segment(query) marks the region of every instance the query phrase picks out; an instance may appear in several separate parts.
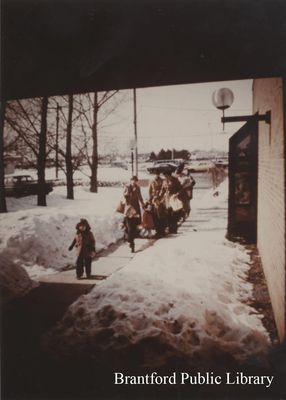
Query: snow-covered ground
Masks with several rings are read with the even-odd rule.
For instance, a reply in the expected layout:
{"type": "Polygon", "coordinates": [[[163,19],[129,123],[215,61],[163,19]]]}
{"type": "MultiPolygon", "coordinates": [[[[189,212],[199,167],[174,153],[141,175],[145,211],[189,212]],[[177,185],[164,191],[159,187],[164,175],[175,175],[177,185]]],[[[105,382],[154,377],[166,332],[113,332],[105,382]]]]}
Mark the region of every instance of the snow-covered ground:
{"type": "Polygon", "coordinates": [[[0,215],[1,232],[0,253],[8,257],[19,265],[25,267],[31,277],[54,272],[75,263],[75,254],[67,250],[74,237],[76,224],[80,218],[87,218],[97,239],[96,246],[97,251],[102,249],[115,242],[123,235],[119,227],[122,217],[115,211],[122,194],[122,188],[100,188],[98,194],[90,193],[86,187],[75,187],[75,194],[76,200],[66,200],[66,187],[56,187],[52,193],[47,197],[47,207],[36,207],[36,196],[31,196],[19,199],[7,198],[9,213],[0,215]]]}
{"type": "MultiPolygon", "coordinates": [[[[57,186],[47,197],[47,207],[36,207],[36,196],[31,196],[20,198],[7,197],[8,214],[0,214],[0,254],[6,255],[12,261],[18,265],[25,268],[31,278],[35,279],[42,275],[50,274],[74,264],[75,260],[75,254],[67,250],[75,234],[75,226],[80,218],[87,218],[96,237],[96,247],[98,251],[117,241],[123,234],[119,226],[123,217],[115,211],[122,197],[123,187],[111,188],[100,188],[97,194],[89,192],[88,186],[77,186],[74,191],[75,200],[66,200],[66,186],[57,186]]],[[[131,172],[121,168],[99,167],[99,177],[107,182],[119,182],[123,184],[129,181],[131,172]]],[[[36,172],[33,170],[15,171],[15,174],[30,174],[36,178],[36,172]]],[[[55,173],[55,169],[46,169],[47,180],[53,178],[55,173]]],[[[153,178],[144,171],[139,174],[140,179],[153,178]]],[[[83,182],[88,183],[88,176],[78,172],[83,182]]],[[[147,187],[142,188],[143,196],[147,197],[147,187]]]]}
{"type": "MultiPolygon", "coordinates": [[[[131,360],[136,360],[136,365],[155,368],[171,363],[174,358],[187,359],[197,366],[210,366],[217,363],[220,358],[242,362],[251,358],[262,359],[269,346],[268,335],[261,324],[261,317],[245,303],[251,295],[252,287],[246,280],[246,273],[249,267],[250,258],[243,246],[225,240],[227,217],[227,180],[216,191],[216,197],[210,187],[210,180],[204,175],[197,180],[192,203],[191,219],[182,226],[178,235],[171,235],[158,241],[154,245],[135,256],[128,266],[105,281],[71,305],[63,319],[44,339],[45,347],[53,354],[60,357],[92,357],[110,364],[127,366],[131,360]]],[[[18,199],[8,198],[9,213],[0,215],[1,232],[0,251],[0,283],[7,299],[24,294],[33,287],[33,282],[20,266],[24,266],[32,278],[61,269],[74,263],[75,255],[67,250],[75,232],[75,226],[80,218],[87,218],[97,239],[97,251],[118,240],[122,235],[119,225],[122,218],[115,210],[122,195],[122,188],[100,188],[98,194],[89,193],[88,187],[80,186],[75,189],[75,201],[66,200],[65,187],[58,187],[47,197],[48,207],[37,207],[35,196],[18,199]]],[[[107,169],[105,179],[126,182],[130,176],[130,171],[107,169]]]]}
{"type": "Polygon", "coordinates": [[[245,303],[252,294],[252,286],[246,282],[246,273],[249,267],[250,258],[243,246],[225,240],[227,209],[227,180],[217,189],[218,195],[214,197],[212,189],[201,191],[201,195],[196,195],[192,205],[191,219],[182,226],[178,235],[171,235],[158,241],[154,245],[135,256],[129,265],[92,290],[89,294],[82,296],[70,306],[61,322],[44,337],[45,349],[56,357],[76,358],[81,357],[94,358],[116,368],[128,368],[133,361],[135,367],[158,368],[170,365],[174,366],[175,360],[187,360],[188,365],[204,368],[216,367],[221,363],[238,363],[253,360],[257,362],[263,360],[269,345],[268,335],[261,322],[261,316],[245,303]]]}
{"type": "MultiPolygon", "coordinates": [[[[99,166],[98,171],[98,180],[101,182],[105,182],[126,183],[130,178],[132,173],[130,168],[127,170],[123,168],[106,166],[99,166]]],[[[79,170],[75,171],[74,176],[74,180],[77,182],[81,181],[84,184],[89,185],[89,178],[91,174],[90,168],[87,166],[82,166],[79,170]]],[[[37,179],[37,171],[34,169],[28,169],[22,170],[16,169],[13,175],[31,175],[35,179],[37,179]]],[[[139,177],[142,179],[149,179],[150,175],[146,169],[146,165],[140,164],[139,167],[139,177]]],[[[47,180],[56,180],[56,173],[55,168],[47,168],[45,174],[47,180]]],[[[58,179],[64,183],[66,179],[63,171],[59,168],[58,175],[58,179]]]]}
{"type": "MultiPolygon", "coordinates": [[[[0,214],[0,258],[3,254],[19,266],[24,267],[33,280],[42,275],[50,274],[74,264],[75,260],[75,252],[69,252],[68,248],[75,234],[75,226],[80,218],[87,218],[96,237],[96,250],[100,251],[123,236],[120,226],[123,217],[115,211],[122,196],[123,188],[119,186],[115,188],[100,188],[97,194],[89,192],[88,184],[89,180],[88,175],[89,171],[87,167],[75,173],[75,179],[80,179],[87,185],[75,187],[74,194],[76,200],[66,200],[66,186],[57,186],[47,197],[47,207],[36,207],[36,196],[31,196],[20,198],[7,197],[8,214],[0,214]]],[[[107,182],[119,182],[123,185],[129,181],[131,172],[122,168],[114,167],[100,167],[98,171],[100,180],[107,182]]],[[[29,174],[36,179],[36,170],[16,170],[14,174],[29,174]]],[[[46,169],[46,179],[55,179],[55,168],[46,169]]],[[[140,171],[140,178],[151,178],[146,172],[140,171]]],[[[59,179],[64,179],[64,173],[60,171],[59,179]]],[[[143,192],[147,193],[145,188],[143,192]]]]}

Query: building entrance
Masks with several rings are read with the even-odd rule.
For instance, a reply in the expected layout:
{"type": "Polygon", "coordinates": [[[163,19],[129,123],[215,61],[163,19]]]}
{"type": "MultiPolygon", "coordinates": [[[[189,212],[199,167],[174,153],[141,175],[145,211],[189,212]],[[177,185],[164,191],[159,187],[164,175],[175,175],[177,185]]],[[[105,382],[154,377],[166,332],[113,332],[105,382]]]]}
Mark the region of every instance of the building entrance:
{"type": "Polygon", "coordinates": [[[257,190],[258,168],[258,121],[255,115],[229,139],[229,197],[228,220],[228,230],[227,235],[230,240],[237,240],[241,239],[248,243],[256,243],[257,237],[257,190]]]}

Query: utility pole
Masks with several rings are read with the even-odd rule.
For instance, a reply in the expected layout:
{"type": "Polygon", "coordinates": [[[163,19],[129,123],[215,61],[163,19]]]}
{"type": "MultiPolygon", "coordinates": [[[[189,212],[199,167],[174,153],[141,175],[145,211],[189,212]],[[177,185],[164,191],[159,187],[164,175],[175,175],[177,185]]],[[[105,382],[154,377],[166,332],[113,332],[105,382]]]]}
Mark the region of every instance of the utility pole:
{"type": "Polygon", "coordinates": [[[135,175],[138,176],[138,150],[137,131],[137,111],[136,94],[136,90],[134,87],[133,91],[133,95],[134,111],[134,131],[135,145],[134,149],[135,157],[135,175]]]}
{"type": "Polygon", "coordinates": [[[134,157],[133,148],[131,148],[131,163],[132,173],[132,177],[134,174],[134,157]]]}

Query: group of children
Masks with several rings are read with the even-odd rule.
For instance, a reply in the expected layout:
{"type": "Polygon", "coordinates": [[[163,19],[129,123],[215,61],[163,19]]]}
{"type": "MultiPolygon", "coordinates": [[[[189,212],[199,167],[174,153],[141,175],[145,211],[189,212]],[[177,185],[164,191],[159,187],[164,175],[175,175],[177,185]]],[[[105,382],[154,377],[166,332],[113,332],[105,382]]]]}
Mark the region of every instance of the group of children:
{"type": "Polygon", "coordinates": [[[155,233],[155,237],[159,238],[164,236],[168,233],[177,233],[178,223],[180,219],[184,220],[190,215],[190,201],[192,197],[193,186],[195,185],[195,180],[189,175],[189,171],[180,166],[174,175],[170,170],[165,170],[163,179],[161,179],[159,171],[149,185],[149,200],[144,203],[141,192],[137,175],[132,177],[129,184],[126,186],[123,194],[124,200],[120,204],[124,203],[125,207],[116,210],[124,214],[124,221],[125,237],[129,244],[132,252],[134,252],[134,239],[139,236],[144,237],[152,237],[155,233]]]}
{"type": "MultiPolygon", "coordinates": [[[[123,195],[125,199],[123,210],[118,211],[124,213],[124,227],[127,241],[128,241],[132,252],[134,252],[134,240],[138,234],[138,229],[141,237],[152,237],[155,229],[157,237],[162,237],[167,226],[169,233],[176,233],[177,229],[177,223],[180,216],[184,219],[190,214],[190,200],[192,197],[192,189],[195,181],[186,174],[179,170],[177,178],[170,173],[166,173],[165,180],[159,177],[159,172],[151,183],[149,189],[149,201],[144,202],[141,193],[137,176],[132,177],[129,185],[126,186],[123,195]],[[177,211],[175,205],[171,204],[171,201],[180,203],[179,211],[177,211]],[[140,204],[143,211],[141,216],[140,204]]],[[[72,243],[69,248],[70,251],[75,247],[77,252],[76,269],[76,275],[78,279],[82,278],[85,268],[86,277],[91,279],[91,268],[92,258],[96,255],[95,246],[95,239],[87,219],[81,219],[76,226],[76,234],[72,243]]]]}

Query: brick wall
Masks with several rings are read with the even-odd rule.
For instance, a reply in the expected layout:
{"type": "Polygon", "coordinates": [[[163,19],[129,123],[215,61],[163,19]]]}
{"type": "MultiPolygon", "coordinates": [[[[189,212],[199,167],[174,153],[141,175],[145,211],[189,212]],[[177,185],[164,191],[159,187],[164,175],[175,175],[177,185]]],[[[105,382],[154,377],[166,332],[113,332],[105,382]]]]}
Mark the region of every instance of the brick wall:
{"type": "Polygon", "coordinates": [[[282,78],[270,78],[266,79],[255,79],[253,85],[253,111],[262,114],[271,109],[271,125],[259,121],[258,158],[258,247],[262,260],[263,267],[269,290],[279,336],[282,341],[285,337],[285,192],[284,127],[283,82],[282,78]]]}

